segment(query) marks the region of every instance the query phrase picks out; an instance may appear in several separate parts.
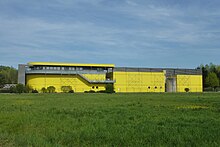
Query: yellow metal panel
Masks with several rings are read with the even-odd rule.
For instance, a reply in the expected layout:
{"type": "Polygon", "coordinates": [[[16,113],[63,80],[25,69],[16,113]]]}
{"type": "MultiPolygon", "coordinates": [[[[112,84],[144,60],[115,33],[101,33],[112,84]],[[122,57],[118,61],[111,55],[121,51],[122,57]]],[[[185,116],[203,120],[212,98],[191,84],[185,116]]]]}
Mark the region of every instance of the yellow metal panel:
{"type": "Polygon", "coordinates": [[[89,84],[89,83],[78,76],[76,75],[27,75],[27,85],[31,86],[32,88],[37,90],[40,92],[42,91],[40,90],[44,87],[46,88],[50,86],[54,86],[56,88],[56,92],[62,92],[61,87],[64,86],[71,86],[74,91],[77,92],[82,92],[92,90],[96,91],[105,90],[105,84],[89,84]]]}
{"type": "Polygon", "coordinates": [[[165,76],[163,72],[114,72],[114,78],[116,79],[116,83],[114,85],[115,91],[118,92],[165,92],[165,76]]]}
{"type": "Polygon", "coordinates": [[[37,65],[48,66],[78,66],[85,67],[83,66],[96,67],[113,67],[116,65],[112,64],[90,64],[76,63],[69,63],[55,62],[29,62],[28,65],[31,66],[37,65]]]}
{"type": "Polygon", "coordinates": [[[177,75],[177,92],[185,92],[185,88],[189,88],[190,90],[190,92],[202,92],[202,75],[177,75]]]}

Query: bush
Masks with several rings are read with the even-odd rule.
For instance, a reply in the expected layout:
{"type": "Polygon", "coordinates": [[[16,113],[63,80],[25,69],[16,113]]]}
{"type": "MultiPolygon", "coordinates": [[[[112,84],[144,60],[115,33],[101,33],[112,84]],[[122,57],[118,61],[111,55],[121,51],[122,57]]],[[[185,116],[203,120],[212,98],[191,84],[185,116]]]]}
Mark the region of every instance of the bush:
{"type": "Polygon", "coordinates": [[[97,93],[106,93],[106,90],[99,90],[101,91],[97,91],[97,93]]]}
{"type": "Polygon", "coordinates": [[[72,89],[72,87],[70,86],[62,86],[61,89],[64,93],[70,92],[72,89]]]}
{"type": "Polygon", "coordinates": [[[8,89],[2,89],[0,92],[1,93],[20,93],[18,94],[23,93],[32,93],[33,89],[28,85],[26,86],[22,84],[17,84],[16,86],[12,86],[8,89]]]}
{"type": "Polygon", "coordinates": [[[44,93],[47,93],[47,89],[44,87],[40,90],[44,93]]]}
{"type": "Polygon", "coordinates": [[[0,89],[0,93],[11,93],[10,89],[0,89]]]}
{"type": "Polygon", "coordinates": [[[32,93],[37,93],[39,92],[35,89],[36,90],[32,90],[32,93]]]}
{"type": "Polygon", "coordinates": [[[31,86],[27,85],[26,84],[24,91],[24,93],[32,93],[33,89],[31,86]]]}
{"type": "Polygon", "coordinates": [[[213,92],[214,90],[215,89],[211,87],[207,87],[202,90],[205,92],[213,92]]]}
{"type": "Polygon", "coordinates": [[[220,87],[218,87],[214,90],[216,90],[216,92],[220,92],[220,87]]]}
{"type": "Polygon", "coordinates": [[[16,90],[17,92],[16,87],[17,86],[11,86],[9,90],[10,93],[17,93],[16,90]]]}
{"type": "Polygon", "coordinates": [[[113,84],[106,84],[106,88],[105,86],[106,90],[105,89],[106,93],[114,93],[115,91],[114,92],[114,88],[113,84]]]}
{"type": "Polygon", "coordinates": [[[22,84],[17,84],[16,87],[16,93],[20,93],[18,94],[22,93],[26,93],[27,91],[26,87],[22,84]]]}
{"type": "Polygon", "coordinates": [[[69,93],[74,93],[74,90],[70,90],[69,93]]]}
{"type": "Polygon", "coordinates": [[[185,88],[185,92],[189,92],[191,90],[189,88],[185,88]]]}
{"type": "Polygon", "coordinates": [[[94,90],[90,90],[88,91],[84,91],[84,93],[95,93],[95,91],[94,90]]]}
{"type": "Polygon", "coordinates": [[[47,91],[50,93],[55,93],[55,89],[57,89],[53,86],[49,86],[48,88],[47,86],[47,91]]]}

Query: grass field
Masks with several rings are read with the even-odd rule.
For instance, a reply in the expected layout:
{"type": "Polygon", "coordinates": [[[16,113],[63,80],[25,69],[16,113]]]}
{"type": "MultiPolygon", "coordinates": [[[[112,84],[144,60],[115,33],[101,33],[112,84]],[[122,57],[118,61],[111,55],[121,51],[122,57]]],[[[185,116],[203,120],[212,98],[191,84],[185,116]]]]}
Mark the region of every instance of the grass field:
{"type": "Polygon", "coordinates": [[[0,146],[220,146],[220,93],[201,93],[197,94],[187,93],[170,93],[156,94],[151,93],[147,94],[19,94],[0,94],[0,146]]]}

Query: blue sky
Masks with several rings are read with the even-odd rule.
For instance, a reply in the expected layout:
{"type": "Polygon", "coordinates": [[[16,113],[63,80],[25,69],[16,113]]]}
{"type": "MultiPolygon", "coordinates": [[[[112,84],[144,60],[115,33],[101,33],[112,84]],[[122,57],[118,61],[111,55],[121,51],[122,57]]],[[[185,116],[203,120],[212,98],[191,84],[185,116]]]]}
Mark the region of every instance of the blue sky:
{"type": "Polygon", "coordinates": [[[166,67],[189,68],[194,68],[201,64],[211,63],[220,64],[220,0],[125,0],[0,0],[0,64],[17,67],[17,63],[26,63],[32,61],[46,61],[88,63],[113,63],[117,66],[146,67],[166,67]]]}

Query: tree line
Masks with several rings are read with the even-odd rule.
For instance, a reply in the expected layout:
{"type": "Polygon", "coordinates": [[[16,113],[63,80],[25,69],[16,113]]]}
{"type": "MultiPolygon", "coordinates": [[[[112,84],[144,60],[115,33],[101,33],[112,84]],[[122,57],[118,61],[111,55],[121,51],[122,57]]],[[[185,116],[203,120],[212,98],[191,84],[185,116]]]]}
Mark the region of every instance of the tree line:
{"type": "Polygon", "coordinates": [[[204,65],[201,65],[197,68],[202,69],[203,79],[203,86],[204,90],[210,90],[212,89],[208,89],[211,88],[213,89],[211,90],[215,90],[219,87],[220,83],[220,65],[216,65],[212,63],[204,65]]]}
{"type": "Polygon", "coordinates": [[[0,66],[0,88],[1,88],[6,84],[15,84],[17,83],[18,73],[17,69],[13,68],[14,67],[4,66],[0,66]]]}

